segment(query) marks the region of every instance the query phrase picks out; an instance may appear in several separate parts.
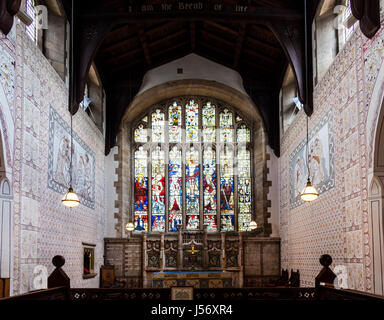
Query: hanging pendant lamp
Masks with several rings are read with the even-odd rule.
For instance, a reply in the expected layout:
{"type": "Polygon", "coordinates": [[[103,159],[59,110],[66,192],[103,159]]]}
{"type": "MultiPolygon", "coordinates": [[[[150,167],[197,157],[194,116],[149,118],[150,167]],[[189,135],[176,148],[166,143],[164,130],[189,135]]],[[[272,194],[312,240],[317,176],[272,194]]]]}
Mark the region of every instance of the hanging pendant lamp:
{"type": "MultiPolygon", "coordinates": [[[[300,196],[302,200],[309,202],[317,199],[319,195],[316,189],[312,184],[310,179],[309,156],[309,146],[308,123],[308,114],[306,117],[306,127],[307,141],[306,145],[307,157],[307,168],[308,174],[307,183],[300,196]]],[[[308,92],[308,61],[307,56],[308,58],[307,31],[308,26],[307,21],[307,13],[306,0],[304,0],[304,8],[305,38],[305,64],[306,86],[306,102],[308,106],[309,97],[308,92]]]]}
{"type": "Polygon", "coordinates": [[[132,232],[135,228],[134,223],[132,222],[128,222],[126,225],[125,229],[129,232],[132,232]]]}
{"type": "Polygon", "coordinates": [[[249,225],[249,229],[252,231],[257,229],[258,225],[257,227],[257,224],[255,220],[251,220],[253,221],[250,221],[249,225]]]}
{"type": "Polygon", "coordinates": [[[73,127],[72,122],[73,112],[73,91],[74,93],[73,86],[73,40],[74,18],[74,0],[72,0],[71,24],[71,49],[70,64],[71,68],[70,73],[70,92],[69,96],[70,116],[70,124],[71,132],[70,130],[71,137],[70,160],[70,165],[69,169],[70,177],[70,181],[68,191],[61,200],[62,204],[70,208],[78,206],[80,203],[79,199],[77,195],[74,191],[72,187],[72,167],[73,159],[72,161],[73,145],[73,127]]]}
{"type": "Polygon", "coordinates": [[[309,158],[309,154],[308,150],[309,146],[308,125],[308,117],[307,115],[306,122],[307,141],[306,145],[307,155],[307,162],[306,160],[307,166],[308,176],[307,180],[307,184],[303,190],[300,196],[302,200],[309,202],[310,202],[317,199],[319,195],[319,194],[316,189],[312,184],[310,178],[309,158]]]}

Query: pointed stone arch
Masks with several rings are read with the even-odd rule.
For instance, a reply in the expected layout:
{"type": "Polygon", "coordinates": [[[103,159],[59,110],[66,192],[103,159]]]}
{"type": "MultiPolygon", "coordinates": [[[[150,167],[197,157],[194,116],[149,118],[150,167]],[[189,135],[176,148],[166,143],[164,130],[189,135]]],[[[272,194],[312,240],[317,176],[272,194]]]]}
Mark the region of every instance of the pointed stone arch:
{"type": "Polygon", "coordinates": [[[384,65],[382,65],[378,74],[370,103],[367,124],[367,128],[369,148],[369,190],[368,194],[369,214],[369,238],[371,257],[372,287],[372,291],[377,294],[384,295],[384,202],[384,65]]]}
{"type": "Polygon", "coordinates": [[[0,280],[3,288],[5,288],[4,292],[0,292],[0,298],[2,294],[6,296],[10,294],[10,282],[12,270],[12,248],[13,226],[13,199],[11,183],[7,176],[5,157],[3,150],[2,141],[0,131],[0,280]]]}
{"type": "Polygon", "coordinates": [[[267,198],[271,182],[267,181],[267,161],[270,157],[266,150],[266,145],[267,137],[262,118],[256,106],[248,96],[229,86],[213,81],[197,79],[183,79],[185,80],[170,81],[147,90],[137,95],[127,109],[123,118],[117,138],[118,153],[115,158],[119,163],[116,172],[118,180],[115,184],[118,197],[115,203],[115,207],[116,211],[115,216],[116,221],[115,224],[116,235],[122,238],[125,234],[124,227],[129,219],[129,206],[131,205],[132,193],[131,181],[132,167],[131,154],[132,156],[131,139],[132,124],[141,117],[141,113],[153,106],[160,101],[179,96],[203,96],[218,99],[228,104],[246,116],[248,121],[252,123],[254,139],[253,158],[254,164],[254,184],[257,191],[255,194],[255,215],[258,225],[262,226],[265,236],[272,234],[271,225],[268,221],[271,215],[268,209],[271,204],[267,198]]]}
{"type": "Polygon", "coordinates": [[[377,294],[384,295],[384,235],[383,225],[384,215],[384,183],[384,176],[373,176],[370,184],[369,193],[369,226],[371,237],[370,237],[372,257],[372,291],[377,294]]]}

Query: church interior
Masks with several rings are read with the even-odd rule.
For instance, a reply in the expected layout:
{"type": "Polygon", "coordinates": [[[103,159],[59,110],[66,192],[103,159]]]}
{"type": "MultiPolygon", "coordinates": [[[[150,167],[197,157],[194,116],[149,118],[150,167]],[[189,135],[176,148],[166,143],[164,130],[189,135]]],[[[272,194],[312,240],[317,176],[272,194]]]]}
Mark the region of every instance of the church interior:
{"type": "Polygon", "coordinates": [[[326,299],[331,296],[335,299],[384,299],[384,28],[384,0],[223,0],[219,1],[53,0],[0,0],[0,299],[36,298],[99,299],[151,299],[187,297],[206,299],[210,297],[260,299],[326,299]]]}

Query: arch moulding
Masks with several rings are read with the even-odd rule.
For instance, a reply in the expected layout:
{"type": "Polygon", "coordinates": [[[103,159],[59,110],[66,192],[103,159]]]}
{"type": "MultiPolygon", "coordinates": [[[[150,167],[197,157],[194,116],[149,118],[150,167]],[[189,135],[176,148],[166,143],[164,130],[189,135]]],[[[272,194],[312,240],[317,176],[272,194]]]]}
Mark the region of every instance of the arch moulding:
{"type": "Polygon", "coordinates": [[[228,86],[215,81],[203,80],[192,80],[187,80],[171,81],[151,88],[141,93],[135,97],[125,113],[121,122],[117,139],[118,154],[114,156],[118,162],[118,166],[116,170],[118,180],[115,184],[117,196],[115,203],[115,228],[117,237],[125,237],[127,234],[124,227],[129,220],[131,214],[130,209],[133,196],[131,148],[132,144],[131,137],[132,125],[143,112],[157,103],[174,97],[183,96],[205,96],[214,98],[227,103],[241,112],[253,126],[254,155],[254,174],[253,181],[255,188],[254,206],[255,210],[256,221],[263,229],[261,236],[267,236],[271,234],[271,225],[267,222],[270,215],[268,211],[270,204],[267,197],[271,183],[267,181],[267,161],[270,157],[266,152],[267,138],[262,120],[257,108],[250,98],[246,95],[228,86]]]}

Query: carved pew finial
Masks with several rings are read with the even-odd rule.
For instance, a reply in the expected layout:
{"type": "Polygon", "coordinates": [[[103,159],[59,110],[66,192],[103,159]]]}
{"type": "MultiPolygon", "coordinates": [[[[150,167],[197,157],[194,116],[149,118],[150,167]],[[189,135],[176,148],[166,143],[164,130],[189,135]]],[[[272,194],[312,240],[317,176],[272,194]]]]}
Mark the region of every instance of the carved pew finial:
{"type": "Polygon", "coordinates": [[[70,286],[70,279],[66,273],[65,273],[61,267],[65,264],[65,260],[63,256],[57,255],[52,259],[52,264],[56,267],[55,269],[48,278],[48,288],[52,288],[66,286],[69,290],[70,286]]]}
{"type": "Polygon", "coordinates": [[[335,273],[332,270],[329,266],[332,264],[332,258],[329,254],[324,254],[319,259],[320,263],[323,267],[322,269],[315,279],[315,286],[318,287],[322,285],[333,286],[334,281],[336,277],[335,273]]]}

